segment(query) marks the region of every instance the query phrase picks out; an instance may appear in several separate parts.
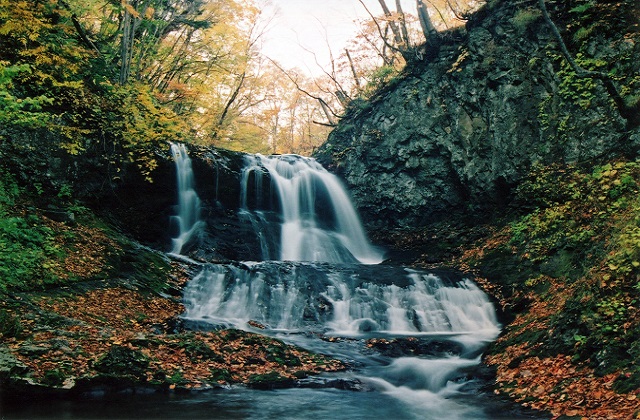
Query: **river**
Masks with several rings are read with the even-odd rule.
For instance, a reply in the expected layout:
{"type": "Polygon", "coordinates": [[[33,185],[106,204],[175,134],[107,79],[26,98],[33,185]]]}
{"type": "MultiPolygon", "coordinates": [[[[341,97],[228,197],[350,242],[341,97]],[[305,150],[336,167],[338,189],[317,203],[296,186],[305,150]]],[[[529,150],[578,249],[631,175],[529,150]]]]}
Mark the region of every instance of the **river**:
{"type": "MultiPolygon", "coordinates": [[[[501,327],[490,299],[467,275],[444,270],[425,271],[382,264],[384,253],[369,243],[355,209],[339,180],[311,159],[291,155],[270,157],[249,155],[242,179],[241,217],[251,225],[260,243],[261,254],[253,262],[193,263],[196,273],[184,289],[185,323],[195,329],[231,327],[273,336],[301,347],[339,359],[351,367],[347,371],[306,379],[289,389],[260,390],[237,386],[195,393],[95,395],[82,400],[17,405],[11,409],[11,418],[74,418],[305,419],[469,419],[532,418],[534,416],[492,395],[489,385],[491,377],[480,363],[483,350],[499,335],[501,327]]],[[[188,154],[183,146],[172,145],[178,176],[179,199],[173,223],[177,227],[171,250],[174,256],[190,262],[182,251],[199,229],[207,229],[199,219],[200,208],[188,154]]]]}

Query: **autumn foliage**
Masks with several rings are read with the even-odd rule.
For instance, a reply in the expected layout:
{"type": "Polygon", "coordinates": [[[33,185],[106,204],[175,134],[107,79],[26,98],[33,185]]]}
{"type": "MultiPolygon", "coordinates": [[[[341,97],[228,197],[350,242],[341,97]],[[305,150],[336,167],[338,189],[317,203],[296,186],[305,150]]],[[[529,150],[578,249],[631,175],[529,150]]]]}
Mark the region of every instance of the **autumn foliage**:
{"type": "Polygon", "coordinates": [[[55,295],[21,303],[23,310],[4,309],[21,323],[21,333],[3,339],[16,358],[26,366],[25,377],[32,382],[65,389],[81,388],[111,376],[120,382],[120,386],[150,386],[159,389],[190,388],[208,388],[225,384],[241,383],[250,384],[265,378],[284,380],[300,379],[310,374],[345,369],[340,362],[287,345],[277,340],[238,330],[227,330],[215,332],[192,332],[180,330],[178,317],[183,310],[182,305],[174,301],[123,288],[117,287],[93,290],[74,296],[55,295]]]}

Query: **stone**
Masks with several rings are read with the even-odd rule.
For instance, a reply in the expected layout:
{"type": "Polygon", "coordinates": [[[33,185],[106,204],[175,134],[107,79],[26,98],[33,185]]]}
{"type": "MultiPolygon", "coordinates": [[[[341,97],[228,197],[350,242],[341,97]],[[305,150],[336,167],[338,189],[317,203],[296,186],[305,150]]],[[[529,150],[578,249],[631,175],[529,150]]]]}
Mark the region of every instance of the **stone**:
{"type": "Polygon", "coordinates": [[[0,347],[0,379],[6,380],[15,376],[20,376],[25,374],[29,369],[26,365],[16,358],[7,347],[0,347]]]}
{"type": "MultiPolygon", "coordinates": [[[[438,57],[405,72],[406,76],[365,104],[361,100],[349,109],[327,141],[314,155],[319,162],[343,178],[368,229],[424,226],[450,217],[456,214],[477,222],[498,214],[506,208],[518,184],[534,164],[596,162],[617,157],[632,156],[640,149],[640,128],[634,128],[617,112],[605,88],[597,82],[587,107],[566,95],[561,64],[547,51],[557,44],[548,27],[541,25],[539,29],[519,35],[511,20],[518,8],[511,2],[503,1],[477,14],[467,25],[467,36],[454,36],[441,47],[438,57]]],[[[616,54],[640,54],[640,45],[593,38],[599,45],[593,54],[606,60],[616,54]]],[[[640,61],[633,65],[636,73],[640,71],[640,61]]]]}

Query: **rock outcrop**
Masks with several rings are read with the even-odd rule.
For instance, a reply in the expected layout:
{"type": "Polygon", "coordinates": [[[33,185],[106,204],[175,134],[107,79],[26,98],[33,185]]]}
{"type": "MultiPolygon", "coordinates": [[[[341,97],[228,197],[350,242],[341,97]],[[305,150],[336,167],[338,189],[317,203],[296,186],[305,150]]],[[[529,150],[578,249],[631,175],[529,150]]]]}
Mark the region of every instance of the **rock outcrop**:
{"type": "MultiPolygon", "coordinates": [[[[535,5],[493,0],[469,20],[465,28],[447,33],[435,55],[426,62],[412,66],[368,102],[354,102],[326,144],[315,154],[318,160],[344,178],[365,221],[371,227],[405,227],[429,224],[455,212],[482,219],[508,202],[513,189],[533,165],[555,162],[587,163],[636,152],[640,143],[640,131],[621,116],[603,84],[595,79],[576,77],[562,57],[556,40],[535,5]]],[[[640,41],[630,27],[636,7],[627,2],[604,30],[592,29],[589,36],[573,48],[583,64],[621,75],[620,86],[633,84],[640,67],[631,57],[640,55],[640,41]]],[[[579,20],[564,37],[576,39],[575,30],[588,18],[567,6],[553,3],[551,13],[555,18],[579,20]]]]}

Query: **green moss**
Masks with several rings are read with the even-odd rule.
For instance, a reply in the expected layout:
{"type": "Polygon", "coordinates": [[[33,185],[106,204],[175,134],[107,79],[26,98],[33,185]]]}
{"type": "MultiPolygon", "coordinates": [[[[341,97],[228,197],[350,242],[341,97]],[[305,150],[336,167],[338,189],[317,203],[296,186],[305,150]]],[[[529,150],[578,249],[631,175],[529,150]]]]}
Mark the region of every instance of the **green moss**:
{"type": "Polygon", "coordinates": [[[45,372],[43,379],[42,378],[42,383],[49,386],[61,386],[64,382],[67,376],[64,372],[58,369],[53,369],[45,372]]]}
{"type": "Polygon", "coordinates": [[[56,273],[56,269],[61,260],[65,257],[66,252],[56,241],[55,232],[45,224],[41,217],[37,216],[32,209],[25,209],[17,206],[18,200],[24,200],[26,192],[18,186],[15,180],[9,173],[2,171],[0,175],[0,292],[12,291],[21,291],[42,289],[61,280],[56,273]]]}
{"type": "Polygon", "coordinates": [[[640,162],[611,162],[588,169],[564,166],[537,167],[517,190],[517,202],[536,207],[510,222],[510,239],[506,244],[489,249],[477,262],[486,272],[482,274],[501,286],[506,297],[510,297],[515,312],[528,312],[527,299],[553,305],[562,300],[565,304],[544,320],[548,331],[523,325],[510,330],[509,339],[493,346],[490,351],[499,352],[510,346],[524,343],[541,344],[535,351],[547,355],[568,354],[574,361],[589,364],[600,375],[623,371],[616,383],[616,390],[627,391],[638,385],[640,352],[640,320],[638,316],[640,265],[640,162]]]}
{"type": "Polygon", "coordinates": [[[146,370],[149,365],[149,360],[144,354],[139,351],[125,347],[115,345],[110,348],[108,352],[101,357],[95,362],[94,367],[96,371],[107,374],[124,375],[130,375],[143,381],[146,377],[146,370]]]}
{"type": "Polygon", "coordinates": [[[10,337],[18,337],[22,334],[23,328],[19,318],[15,314],[11,313],[4,309],[0,309],[0,336],[9,338],[10,337]]]}
{"type": "Polygon", "coordinates": [[[208,360],[223,363],[224,359],[210,348],[204,341],[196,339],[191,335],[186,335],[178,345],[178,348],[184,349],[186,355],[193,361],[197,361],[208,360]]]}
{"type": "Polygon", "coordinates": [[[301,361],[298,357],[294,355],[288,347],[282,343],[275,343],[266,347],[267,355],[267,360],[272,361],[280,365],[293,366],[298,366],[303,365],[301,361]]]}
{"type": "Polygon", "coordinates": [[[263,374],[255,374],[250,376],[248,382],[248,386],[252,388],[263,389],[268,389],[283,388],[288,387],[293,385],[293,380],[282,376],[277,372],[270,372],[263,374]]]}
{"type": "Polygon", "coordinates": [[[231,382],[233,381],[233,377],[231,373],[228,369],[220,369],[214,368],[212,369],[211,370],[211,375],[210,380],[214,382],[231,382]]]}
{"type": "Polygon", "coordinates": [[[542,17],[541,11],[536,8],[526,8],[517,10],[513,17],[511,18],[511,22],[514,26],[519,34],[521,35],[528,30],[528,28],[542,17]]]}

